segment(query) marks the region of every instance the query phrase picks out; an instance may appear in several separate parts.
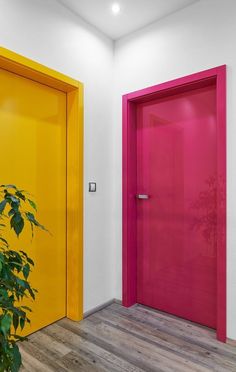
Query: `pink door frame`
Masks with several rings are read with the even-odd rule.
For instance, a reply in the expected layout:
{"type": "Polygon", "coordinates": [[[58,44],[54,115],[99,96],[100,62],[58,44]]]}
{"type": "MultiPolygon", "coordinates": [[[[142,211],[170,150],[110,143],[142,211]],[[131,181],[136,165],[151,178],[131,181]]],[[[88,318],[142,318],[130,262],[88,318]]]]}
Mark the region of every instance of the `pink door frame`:
{"type": "Polygon", "coordinates": [[[217,306],[217,339],[223,342],[226,342],[226,196],[226,88],[226,64],[218,67],[193,74],[134,92],[127,94],[123,96],[123,136],[122,140],[123,146],[123,213],[122,229],[123,249],[123,265],[122,270],[123,276],[122,280],[123,292],[123,296],[122,301],[124,306],[129,307],[136,303],[137,270],[136,263],[137,259],[136,224],[136,201],[135,196],[137,192],[136,187],[136,127],[135,118],[136,104],[142,102],[147,101],[155,97],[162,97],[171,94],[182,92],[204,86],[210,84],[215,84],[216,88],[217,136],[217,170],[218,184],[221,184],[221,188],[218,188],[217,197],[217,306]]]}

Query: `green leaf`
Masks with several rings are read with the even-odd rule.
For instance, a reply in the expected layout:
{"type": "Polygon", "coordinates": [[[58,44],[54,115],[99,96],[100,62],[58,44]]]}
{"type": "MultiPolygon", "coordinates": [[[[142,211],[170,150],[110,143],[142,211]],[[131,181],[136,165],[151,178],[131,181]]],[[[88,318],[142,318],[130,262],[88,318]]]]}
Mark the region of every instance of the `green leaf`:
{"type": "Polygon", "coordinates": [[[9,210],[8,215],[9,217],[13,215],[14,213],[15,215],[15,210],[14,209],[10,209],[10,212],[9,210]]]}
{"type": "Polygon", "coordinates": [[[43,230],[47,231],[45,227],[38,222],[35,218],[34,214],[30,212],[26,212],[26,218],[27,218],[29,222],[33,223],[35,226],[39,227],[43,230]]]}
{"type": "Polygon", "coordinates": [[[34,300],[35,300],[35,296],[34,292],[36,292],[36,291],[31,289],[31,286],[30,288],[29,286],[28,291],[30,295],[33,299],[34,300]]]}
{"type": "Polygon", "coordinates": [[[20,249],[20,253],[26,258],[28,257],[27,253],[21,250],[20,249]]]}
{"type": "Polygon", "coordinates": [[[32,312],[32,309],[27,306],[22,306],[20,307],[30,312],[32,312]]]}
{"type": "Polygon", "coordinates": [[[8,201],[4,199],[4,201],[3,199],[0,203],[0,214],[2,214],[6,206],[7,202],[8,201]]]}
{"type": "Polygon", "coordinates": [[[24,227],[24,220],[19,212],[15,213],[11,219],[10,224],[11,222],[11,226],[14,230],[17,236],[19,236],[19,235],[22,231],[24,227]]]}
{"type": "Polygon", "coordinates": [[[19,314],[18,316],[15,312],[13,315],[13,325],[16,333],[19,323],[19,314]]]}
{"type": "Polygon", "coordinates": [[[16,190],[17,190],[17,187],[16,186],[12,184],[7,184],[9,185],[1,185],[0,187],[7,188],[12,188],[16,190]]]}
{"type": "Polygon", "coordinates": [[[5,314],[0,320],[0,330],[2,334],[6,337],[9,332],[11,326],[12,320],[11,316],[9,314],[5,314]]]}
{"type": "Polygon", "coordinates": [[[29,212],[26,212],[26,215],[27,219],[35,225],[37,225],[38,224],[33,213],[29,212]]]}
{"type": "Polygon", "coordinates": [[[28,283],[24,280],[20,279],[21,278],[16,277],[16,281],[19,285],[20,286],[24,288],[25,289],[29,288],[28,287],[28,283]]]}
{"type": "Polygon", "coordinates": [[[23,267],[23,274],[25,279],[27,280],[30,272],[30,266],[31,265],[27,264],[23,267]]]}
{"type": "Polygon", "coordinates": [[[19,351],[18,345],[16,343],[13,345],[12,352],[13,359],[13,363],[12,367],[11,372],[18,372],[20,368],[22,365],[22,360],[21,355],[19,351]]]}
{"type": "Polygon", "coordinates": [[[27,257],[27,262],[33,266],[34,266],[34,262],[31,258],[27,257]]]}
{"type": "Polygon", "coordinates": [[[37,211],[37,207],[35,202],[29,199],[28,200],[28,201],[32,208],[36,211],[37,211]]]}
{"type": "Polygon", "coordinates": [[[19,208],[20,204],[19,200],[15,201],[11,201],[11,203],[10,204],[15,213],[19,212],[19,208]]]}
{"type": "Polygon", "coordinates": [[[26,318],[25,317],[21,317],[20,320],[20,325],[22,331],[25,325],[26,318]]]}
{"type": "Polygon", "coordinates": [[[30,265],[34,266],[34,262],[27,254],[27,253],[21,250],[20,253],[22,253],[22,254],[30,265]]]}
{"type": "Polygon", "coordinates": [[[24,194],[22,192],[18,191],[15,193],[15,195],[24,201],[26,200],[26,198],[24,194]]]}
{"type": "Polygon", "coordinates": [[[19,204],[21,202],[17,199],[19,198],[17,198],[13,195],[8,193],[6,197],[8,199],[15,203],[19,204]]]}

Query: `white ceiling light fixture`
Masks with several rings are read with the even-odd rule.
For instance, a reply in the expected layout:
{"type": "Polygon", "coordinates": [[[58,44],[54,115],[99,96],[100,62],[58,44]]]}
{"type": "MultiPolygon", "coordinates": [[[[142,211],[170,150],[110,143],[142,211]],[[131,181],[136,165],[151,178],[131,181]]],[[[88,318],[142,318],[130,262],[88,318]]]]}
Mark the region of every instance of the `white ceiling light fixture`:
{"type": "Polygon", "coordinates": [[[113,15],[117,16],[118,15],[119,15],[121,11],[121,7],[119,3],[113,3],[111,8],[113,15]]]}

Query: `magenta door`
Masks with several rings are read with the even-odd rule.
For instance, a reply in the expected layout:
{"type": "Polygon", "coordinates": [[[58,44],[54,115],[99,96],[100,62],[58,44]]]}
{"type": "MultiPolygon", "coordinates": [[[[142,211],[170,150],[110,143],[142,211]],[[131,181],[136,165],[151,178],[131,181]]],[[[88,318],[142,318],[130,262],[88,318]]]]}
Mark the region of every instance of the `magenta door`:
{"type": "Polygon", "coordinates": [[[137,104],[136,109],[137,157],[137,193],[141,197],[136,199],[137,212],[137,302],[216,329],[217,289],[217,265],[216,256],[217,228],[216,224],[217,216],[217,182],[216,85],[211,85],[137,104]]]}

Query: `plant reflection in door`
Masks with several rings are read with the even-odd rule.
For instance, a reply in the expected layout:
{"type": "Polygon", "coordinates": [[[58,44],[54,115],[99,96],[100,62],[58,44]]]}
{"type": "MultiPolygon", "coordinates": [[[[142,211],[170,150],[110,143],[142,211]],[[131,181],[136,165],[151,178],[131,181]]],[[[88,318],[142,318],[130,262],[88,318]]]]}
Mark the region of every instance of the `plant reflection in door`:
{"type": "Polygon", "coordinates": [[[217,196],[219,195],[219,205],[225,205],[226,200],[224,191],[225,187],[225,182],[223,177],[219,177],[219,181],[218,183],[216,175],[211,175],[205,182],[205,188],[199,192],[197,199],[191,203],[190,208],[192,213],[191,224],[190,228],[195,231],[198,231],[201,235],[208,248],[206,254],[211,257],[216,257],[217,232],[217,196]]]}

